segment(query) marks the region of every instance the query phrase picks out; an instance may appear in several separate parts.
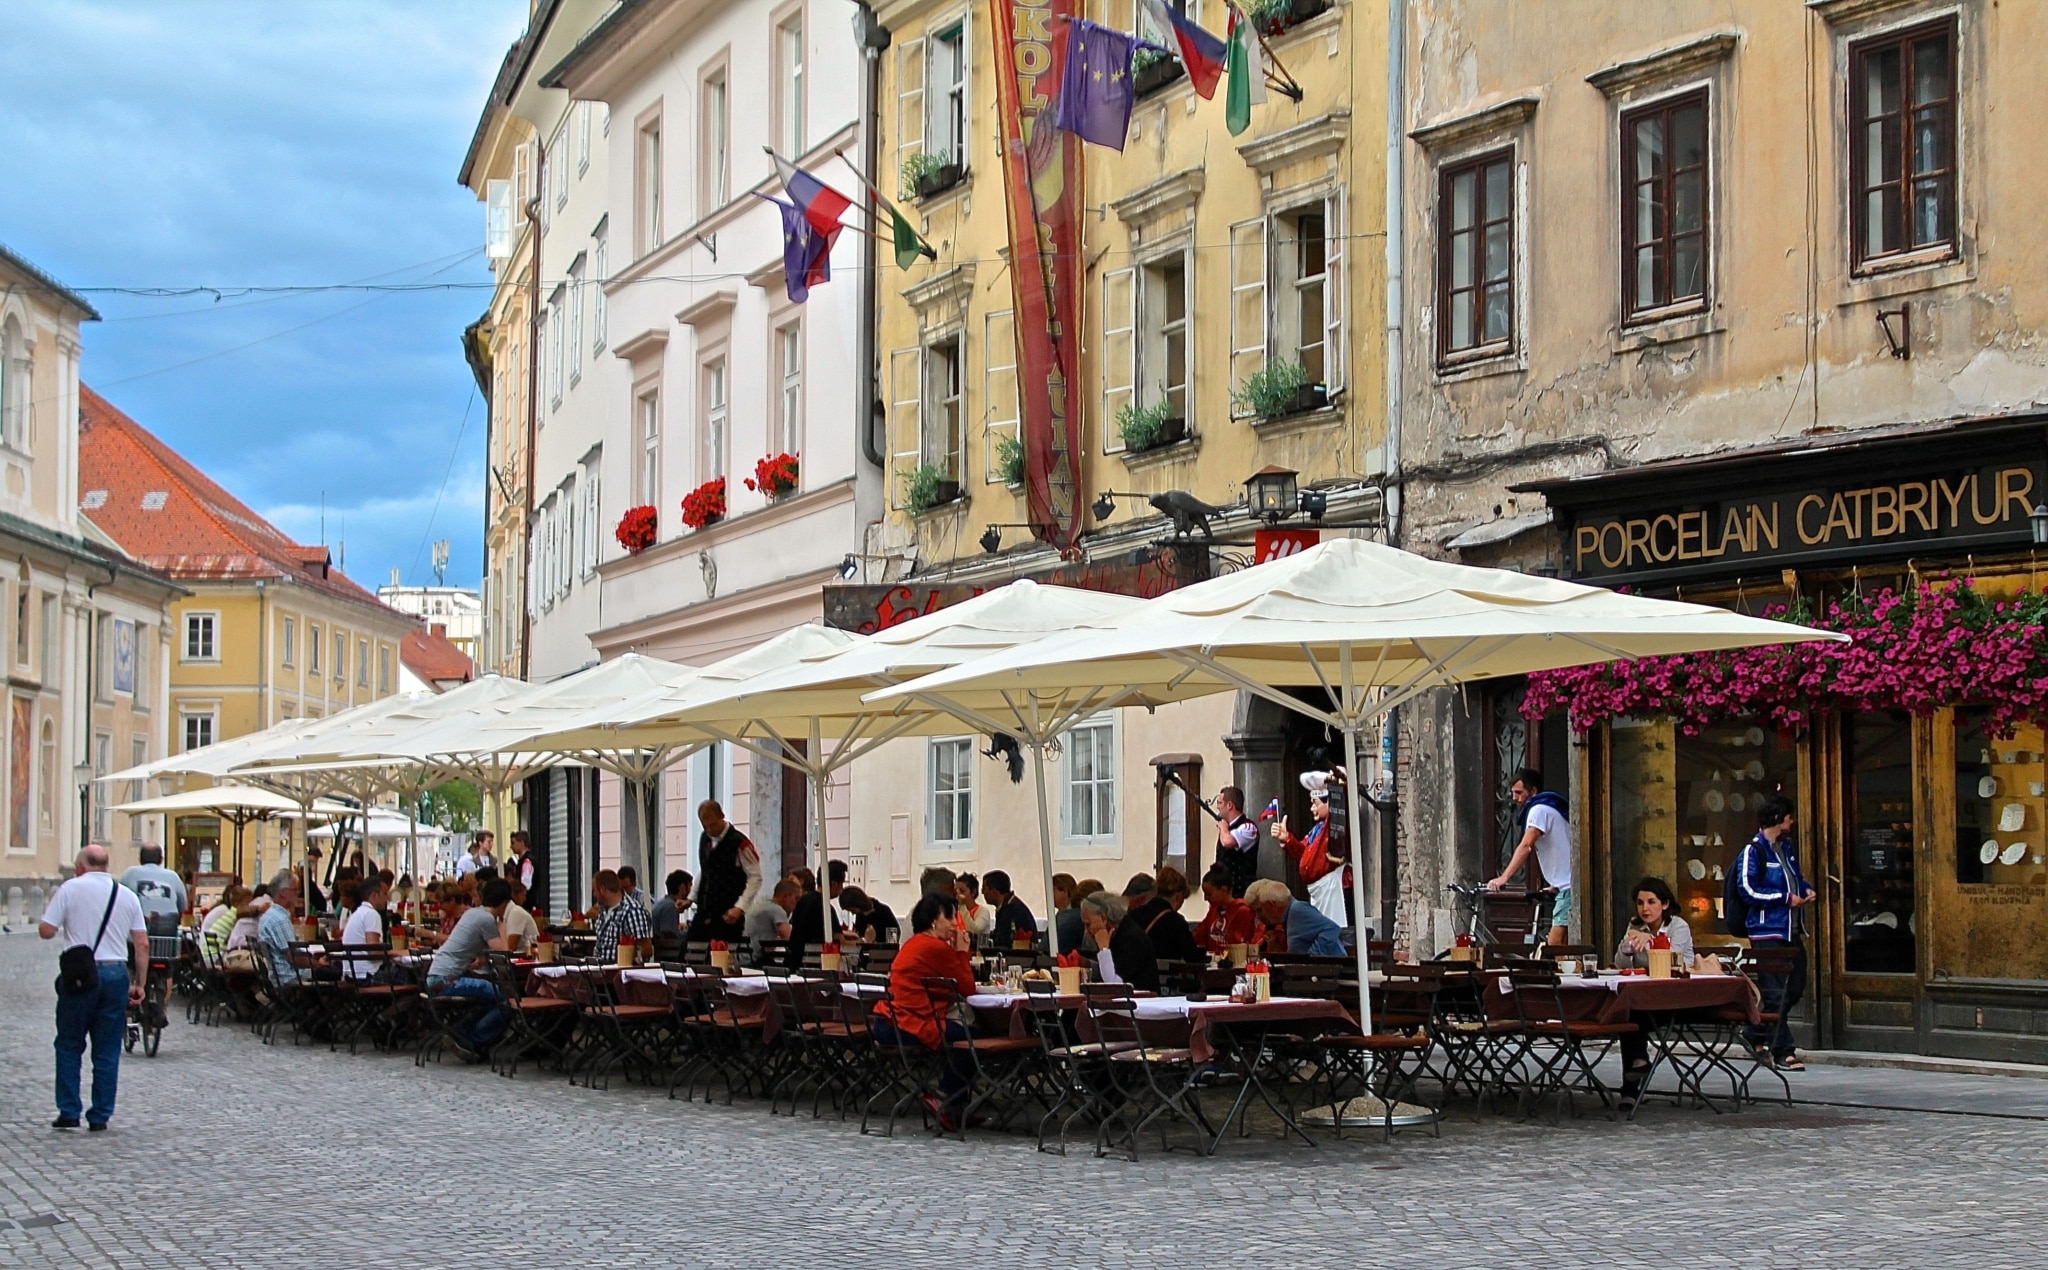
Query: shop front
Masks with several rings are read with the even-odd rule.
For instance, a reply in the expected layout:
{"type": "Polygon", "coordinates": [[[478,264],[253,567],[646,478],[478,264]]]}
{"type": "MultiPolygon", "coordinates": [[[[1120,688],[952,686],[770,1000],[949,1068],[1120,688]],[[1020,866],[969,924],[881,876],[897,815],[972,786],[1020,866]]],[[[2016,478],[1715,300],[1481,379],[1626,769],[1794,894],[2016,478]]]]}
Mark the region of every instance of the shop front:
{"type": "Polygon", "coordinates": [[[1532,681],[1528,699],[1553,728],[1567,711],[1584,756],[1574,804],[1582,810],[1585,939],[1610,948],[1626,922],[1637,878],[1666,878],[1699,939],[1725,941],[1723,889],[1764,799],[1781,793],[1797,807],[1797,848],[1820,897],[1807,922],[1814,977],[1798,1021],[1807,1045],[2048,1063],[2048,711],[2047,603],[2048,421],[1992,421],[1778,446],[1530,485],[1554,510],[1566,577],[1767,615],[1788,606],[1794,617],[1850,633],[1852,643],[1648,663],[1532,681]]]}

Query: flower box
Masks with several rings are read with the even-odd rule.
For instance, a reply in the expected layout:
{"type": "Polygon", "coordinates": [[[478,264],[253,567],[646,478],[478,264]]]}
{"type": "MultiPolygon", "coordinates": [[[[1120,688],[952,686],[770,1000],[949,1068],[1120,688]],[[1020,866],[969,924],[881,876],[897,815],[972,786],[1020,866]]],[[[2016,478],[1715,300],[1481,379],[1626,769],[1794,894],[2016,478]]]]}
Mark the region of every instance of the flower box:
{"type": "Polygon", "coordinates": [[[795,491],[798,487],[799,462],[797,456],[786,452],[762,457],[756,463],[753,476],[743,480],[748,489],[761,491],[772,501],[795,491]]]}
{"type": "Polygon", "coordinates": [[[615,531],[615,538],[630,555],[637,555],[654,545],[658,535],[657,511],[652,505],[643,505],[630,508],[622,515],[615,531]]]}
{"type": "Polygon", "coordinates": [[[722,520],[727,513],[726,482],[724,477],[718,477],[699,486],[684,497],[681,506],[683,523],[692,530],[701,530],[722,520]]]}
{"type": "Polygon", "coordinates": [[[932,198],[959,184],[966,173],[962,164],[955,163],[945,163],[932,170],[917,175],[915,186],[915,196],[920,200],[932,198]]]}
{"type": "Polygon", "coordinates": [[[1328,392],[1326,386],[1321,384],[1306,384],[1296,389],[1293,396],[1283,409],[1263,417],[1267,419],[1285,418],[1322,409],[1328,405],[1328,392]]]}
{"type": "Polygon", "coordinates": [[[1142,97],[1167,86],[1185,77],[1185,71],[1178,59],[1171,56],[1164,56],[1135,69],[1132,75],[1133,92],[1135,96],[1142,97]]]}

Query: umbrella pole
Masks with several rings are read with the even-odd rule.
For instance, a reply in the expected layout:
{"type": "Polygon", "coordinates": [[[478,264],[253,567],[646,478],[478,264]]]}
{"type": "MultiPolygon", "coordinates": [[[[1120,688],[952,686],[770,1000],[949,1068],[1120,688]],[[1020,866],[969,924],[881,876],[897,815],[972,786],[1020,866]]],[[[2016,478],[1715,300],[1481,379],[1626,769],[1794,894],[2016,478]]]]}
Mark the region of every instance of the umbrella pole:
{"type": "Polygon", "coordinates": [[[1346,757],[1346,778],[1345,785],[1352,865],[1360,1021],[1362,1031],[1369,1034],[1373,1031],[1369,978],[1370,960],[1369,950],[1370,912],[1367,905],[1364,824],[1361,814],[1361,788],[1363,774],[1358,764],[1357,730],[1359,719],[1353,705],[1353,674],[1349,643],[1342,648],[1341,716],[1343,720],[1346,757]]]}
{"type": "Polygon", "coordinates": [[[828,837],[825,798],[830,775],[822,753],[820,721],[814,715],[810,722],[806,763],[810,776],[810,794],[812,801],[811,831],[816,835],[815,870],[823,898],[821,909],[821,944],[837,944],[838,931],[834,916],[835,906],[830,892],[828,850],[828,837]]]}
{"type": "Polygon", "coordinates": [[[1053,911],[1054,897],[1054,865],[1045,768],[1044,741],[1035,741],[1032,746],[1043,876],[1046,892],[1046,917],[1048,937],[1048,949],[1056,956],[1065,950],[1059,947],[1057,914],[1053,911]]]}

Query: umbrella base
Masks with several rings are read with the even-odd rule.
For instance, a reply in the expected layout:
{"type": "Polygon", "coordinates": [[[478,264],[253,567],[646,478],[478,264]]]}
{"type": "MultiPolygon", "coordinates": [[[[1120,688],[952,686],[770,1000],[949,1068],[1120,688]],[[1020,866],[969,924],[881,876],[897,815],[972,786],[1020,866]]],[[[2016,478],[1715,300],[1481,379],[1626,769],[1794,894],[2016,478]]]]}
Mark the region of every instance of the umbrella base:
{"type": "MultiPolygon", "coordinates": [[[[1366,1096],[1350,1099],[1341,1110],[1341,1128],[1368,1128],[1381,1127],[1387,1123],[1385,1104],[1377,1097],[1366,1096]]],[[[1428,1126],[1437,1119],[1438,1113],[1426,1107],[1398,1101],[1393,1108],[1392,1126],[1396,1128],[1428,1126]]],[[[1302,1114],[1298,1119],[1303,1125],[1316,1128],[1330,1128],[1338,1125],[1338,1117],[1327,1107],[1302,1114]]]]}

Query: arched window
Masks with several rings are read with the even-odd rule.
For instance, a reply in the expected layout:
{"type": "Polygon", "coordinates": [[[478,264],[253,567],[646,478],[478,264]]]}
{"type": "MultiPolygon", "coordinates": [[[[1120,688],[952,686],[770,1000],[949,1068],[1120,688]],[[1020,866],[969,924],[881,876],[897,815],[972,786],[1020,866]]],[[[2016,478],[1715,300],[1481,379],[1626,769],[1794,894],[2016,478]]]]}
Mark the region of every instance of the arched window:
{"type": "Polygon", "coordinates": [[[0,442],[17,447],[23,446],[26,430],[26,405],[30,389],[27,351],[18,319],[9,316],[0,328],[0,442]]]}

